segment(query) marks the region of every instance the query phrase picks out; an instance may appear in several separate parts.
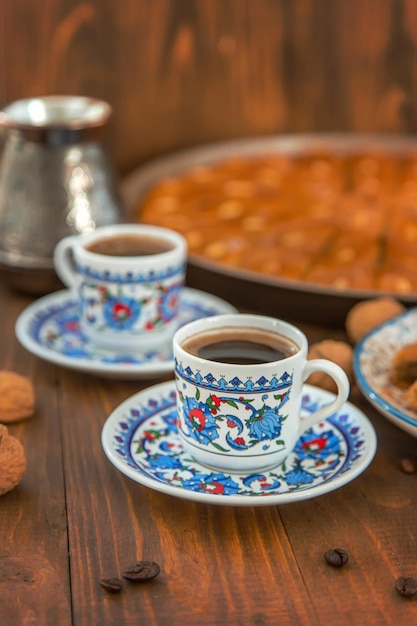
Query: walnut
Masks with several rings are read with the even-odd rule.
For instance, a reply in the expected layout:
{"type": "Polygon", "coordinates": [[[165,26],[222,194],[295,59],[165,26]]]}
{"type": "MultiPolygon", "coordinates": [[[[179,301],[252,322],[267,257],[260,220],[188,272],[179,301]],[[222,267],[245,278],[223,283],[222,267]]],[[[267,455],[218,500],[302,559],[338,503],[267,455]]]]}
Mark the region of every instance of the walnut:
{"type": "Polygon", "coordinates": [[[31,417],[34,411],[35,397],[33,385],[27,377],[12,371],[0,370],[0,422],[5,423],[9,423],[25,419],[31,417]]]}
{"type": "MultiPolygon", "coordinates": [[[[311,345],[308,352],[308,359],[327,359],[336,363],[344,370],[348,377],[352,386],[354,382],[353,363],[353,350],[351,346],[345,342],[332,340],[324,340],[311,345]]],[[[336,392],[337,388],[335,383],[331,377],[323,372],[318,371],[310,375],[306,382],[310,384],[332,392],[336,392]]]]}
{"type": "Polygon", "coordinates": [[[26,469],[26,460],[24,448],[20,442],[14,437],[9,435],[7,427],[0,423],[0,496],[14,488],[20,481],[26,469]]]}
{"type": "Polygon", "coordinates": [[[346,331],[350,340],[355,344],[371,330],[381,323],[398,315],[405,311],[405,307],[398,301],[390,297],[381,297],[376,299],[364,300],[354,305],[348,313],[345,322],[346,331]]]}

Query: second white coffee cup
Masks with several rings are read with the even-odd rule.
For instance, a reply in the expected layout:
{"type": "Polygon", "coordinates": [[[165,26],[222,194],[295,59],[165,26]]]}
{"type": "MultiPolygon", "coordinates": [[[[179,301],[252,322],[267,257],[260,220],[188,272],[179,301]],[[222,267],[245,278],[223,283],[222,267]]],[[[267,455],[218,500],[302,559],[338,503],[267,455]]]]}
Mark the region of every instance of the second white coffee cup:
{"type": "Polygon", "coordinates": [[[69,236],[57,243],[54,254],[54,267],[61,281],[76,293],[79,305],[81,327],[86,336],[95,344],[117,350],[132,351],[170,339],[175,331],[181,291],[183,287],[187,252],[185,239],[177,233],[163,228],[138,224],[120,224],[98,228],[90,234],[69,236]]]}

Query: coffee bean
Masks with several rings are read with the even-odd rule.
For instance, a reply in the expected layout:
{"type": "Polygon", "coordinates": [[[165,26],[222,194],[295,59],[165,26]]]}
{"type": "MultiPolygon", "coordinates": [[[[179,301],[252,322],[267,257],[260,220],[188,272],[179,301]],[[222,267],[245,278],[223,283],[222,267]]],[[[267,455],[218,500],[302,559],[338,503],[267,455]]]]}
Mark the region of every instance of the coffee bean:
{"type": "Polygon", "coordinates": [[[414,596],[417,592],[417,580],[412,577],[399,577],[395,582],[395,587],[399,594],[405,597],[410,597],[414,596]]]}
{"type": "Polygon", "coordinates": [[[130,565],[122,572],[122,576],[126,579],[130,581],[137,582],[144,582],[152,579],[156,577],[160,572],[160,568],[158,564],[154,562],[150,561],[138,561],[130,565]]]}
{"type": "Polygon", "coordinates": [[[117,578],[110,578],[108,579],[100,579],[100,584],[102,588],[111,593],[117,593],[121,591],[123,586],[123,584],[121,580],[117,578]]]}
{"type": "Polygon", "coordinates": [[[335,548],[335,549],[327,551],[324,555],[326,562],[334,567],[342,567],[347,563],[348,559],[348,553],[344,550],[339,548],[335,548]]]}
{"type": "Polygon", "coordinates": [[[411,474],[416,472],[417,470],[416,464],[414,460],[410,458],[407,457],[400,460],[400,467],[401,471],[407,474],[411,474]]]}

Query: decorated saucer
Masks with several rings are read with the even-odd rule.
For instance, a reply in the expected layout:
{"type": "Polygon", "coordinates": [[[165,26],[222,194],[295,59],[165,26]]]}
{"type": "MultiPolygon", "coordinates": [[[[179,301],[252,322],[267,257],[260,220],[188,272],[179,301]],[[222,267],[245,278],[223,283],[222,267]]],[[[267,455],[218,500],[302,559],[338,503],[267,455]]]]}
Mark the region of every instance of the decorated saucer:
{"type": "MultiPolygon", "coordinates": [[[[135,354],[125,354],[97,347],[83,335],[80,328],[78,304],[74,295],[66,289],[43,297],[35,301],[22,312],[17,320],[15,330],[18,340],[28,351],[45,360],[69,368],[112,378],[135,379],[156,377],[173,371],[174,365],[172,349],[170,340],[156,348],[147,348],[135,354]]],[[[179,326],[199,318],[237,311],[234,307],[219,298],[198,290],[185,288],[181,294],[179,318],[179,326]]]]}
{"type": "Polygon", "coordinates": [[[417,308],[414,307],[374,328],[356,345],[354,355],[354,366],[355,376],[359,387],[366,398],[381,414],[397,426],[412,436],[417,438],[417,412],[406,407],[402,400],[403,391],[390,382],[390,373],[394,354],[404,345],[417,342],[417,308]]]}
{"type": "MultiPolygon", "coordinates": [[[[281,466],[261,473],[243,474],[216,472],[192,460],[184,451],[177,433],[175,400],[176,396],[174,381],[153,386],[136,394],[121,404],[108,418],[102,430],[102,445],[107,456],[113,465],[124,474],[135,481],[154,490],[184,499],[226,505],[256,506],[277,505],[311,498],[328,493],[350,482],[366,469],[372,460],[376,451],[377,441],[374,429],[367,417],[348,401],[339,412],[301,435],[293,451],[281,466]]],[[[333,394],[305,384],[303,390],[302,413],[305,417],[334,398],[333,394]]]]}

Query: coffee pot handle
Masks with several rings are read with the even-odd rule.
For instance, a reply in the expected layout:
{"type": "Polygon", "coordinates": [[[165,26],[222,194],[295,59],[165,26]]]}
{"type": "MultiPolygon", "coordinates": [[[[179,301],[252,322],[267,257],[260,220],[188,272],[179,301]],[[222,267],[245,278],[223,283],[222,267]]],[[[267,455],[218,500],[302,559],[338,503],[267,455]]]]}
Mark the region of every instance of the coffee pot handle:
{"type": "Polygon", "coordinates": [[[306,381],[309,376],[314,372],[319,371],[329,375],[335,381],[337,388],[337,392],[335,398],[328,404],[320,408],[312,413],[307,417],[300,420],[300,433],[337,412],[348,399],[350,391],[350,385],[349,380],[344,370],[338,365],[326,359],[312,359],[305,362],[303,374],[303,381],[306,381]]]}
{"type": "Polygon", "coordinates": [[[77,275],[73,255],[73,247],[75,242],[80,236],[68,236],[59,241],[54,250],[53,261],[55,270],[59,278],[68,287],[73,289],[76,285],[76,279],[77,275]]]}

